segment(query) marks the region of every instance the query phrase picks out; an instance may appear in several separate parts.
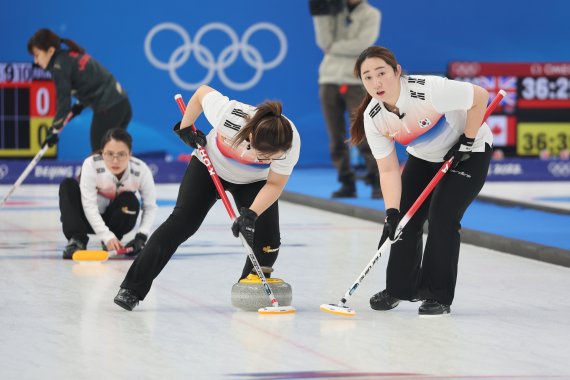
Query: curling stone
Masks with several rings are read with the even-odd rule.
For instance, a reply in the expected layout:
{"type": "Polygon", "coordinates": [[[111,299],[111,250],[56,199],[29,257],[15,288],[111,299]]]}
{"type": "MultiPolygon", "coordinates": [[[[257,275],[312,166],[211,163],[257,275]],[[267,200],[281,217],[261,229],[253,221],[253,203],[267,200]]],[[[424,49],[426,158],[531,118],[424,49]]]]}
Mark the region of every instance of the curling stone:
{"type": "MultiPolygon", "coordinates": [[[[232,306],[247,311],[258,311],[260,308],[272,306],[269,298],[263,287],[261,280],[256,274],[249,274],[246,278],[241,280],[232,286],[231,297],[232,306]]],[[[280,306],[290,306],[292,302],[292,289],[289,284],[278,278],[266,278],[271,289],[280,306]]]]}

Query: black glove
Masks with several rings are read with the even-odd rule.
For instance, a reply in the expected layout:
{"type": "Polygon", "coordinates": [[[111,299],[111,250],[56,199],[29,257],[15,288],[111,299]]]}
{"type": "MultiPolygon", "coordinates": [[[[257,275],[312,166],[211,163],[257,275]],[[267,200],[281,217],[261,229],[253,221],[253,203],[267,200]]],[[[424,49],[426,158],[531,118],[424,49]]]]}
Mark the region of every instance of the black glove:
{"type": "Polygon", "coordinates": [[[381,238],[378,247],[379,250],[388,237],[390,240],[394,240],[396,228],[400,220],[400,215],[399,210],[394,208],[390,208],[386,210],[386,217],[384,222],[384,226],[381,238]]]}
{"type": "Polygon", "coordinates": [[[131,240],[125,247],[127,248],[132,246],[133,250],[125,255],[127,256],[135,256],[139,254],[140,252],[144,247],[147,240],[147,236],[145,234],[141,233],[137,233],[134,238],[135,239],[131,240]]]}
{"type": "Polygon", "coordinates": [[[85,106],[80,103],[76,103],[71,107],[71,111],[73,115],[72,117],[74,117],[80,114],[85,107],[85,106]]]}
{"type": "Polygon", "coordinates": [[[44,141],[43,141],[41,145],[42,147],[47,144],[50,148],[58,143],[59,139],[59,133],[58,135],[57,129],[52,126],[48,129],[47,135],[44,141]]]}
{"type": "Polygon", "coordinates": [[[248,208],[242,207],[240,210],[240,216],[234,220],[232,227],[233,236],[238,237],[240,232],[244,237],[249,246],[253,248],[253,244],[255,229],[255,223],[258,217],[256,213],[248,208]]]}
{"type": "Polygon", "coordinates": [[[198,148],[198,145],[205,147],[207,143],[206,137],[204,133],[197,128],[195,132],[192,127],[180,128],[180,121],[174,126],[173,130],[179,137],[183,142],[193,148],[198,148]]]}
{"type": "Polygon", "coordinates": [[[459,139],[457,143],[448,151],[444,157],[446,161],[453,157],[452,169],[455,169],[460,162],[469,159],[471,155],[471,153],[475,139],[466,137],[465,134],[462,134],[459,139]]]}

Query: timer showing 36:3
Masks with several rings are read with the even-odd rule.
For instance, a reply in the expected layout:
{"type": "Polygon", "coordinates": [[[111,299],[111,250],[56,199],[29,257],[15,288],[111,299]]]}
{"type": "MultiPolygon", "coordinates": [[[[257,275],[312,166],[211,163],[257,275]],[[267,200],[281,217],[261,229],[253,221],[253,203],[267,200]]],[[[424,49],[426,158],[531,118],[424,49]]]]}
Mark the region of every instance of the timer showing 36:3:
{"type": "Polygon", "coordinates": [[[526,77],[521,80],[521,98],[528,100],[545,100],[549,99],[558,100],[566,100],[570,99],[570,78],[566,77],[526,77]]]}
{"type": "Polygon", "coordinates": [[[522,122],[518,124],[517,133],[517,154],[521,156],[537,156],[543,151],[547,151],[554,156],[558,156],[561,151],[570,149],[570,123],[528,123],[522,122]]]}

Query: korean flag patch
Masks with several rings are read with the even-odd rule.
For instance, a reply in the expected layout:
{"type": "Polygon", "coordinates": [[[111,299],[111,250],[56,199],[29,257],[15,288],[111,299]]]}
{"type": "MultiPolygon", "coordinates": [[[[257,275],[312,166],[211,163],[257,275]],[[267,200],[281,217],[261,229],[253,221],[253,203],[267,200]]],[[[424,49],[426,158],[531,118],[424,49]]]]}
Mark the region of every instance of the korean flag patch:
{"type": "Polygon", "coordinates": [[[424,118],[426,119],[419,120],[418,123],[419,127],[423,129],[424,128],[429,127],[431,124],[431,120],[430,122],[429,118],[424,118]]]}

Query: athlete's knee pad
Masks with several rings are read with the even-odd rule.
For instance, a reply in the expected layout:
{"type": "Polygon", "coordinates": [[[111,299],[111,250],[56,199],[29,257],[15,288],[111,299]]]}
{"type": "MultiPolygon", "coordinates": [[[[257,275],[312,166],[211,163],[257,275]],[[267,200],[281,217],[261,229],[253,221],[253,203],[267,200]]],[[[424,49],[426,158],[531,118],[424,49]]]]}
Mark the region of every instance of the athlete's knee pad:
{"type": "Polygon", "coordinates": [[[266,245],[259,248],[254,249],[254,253],[261,267],[273,267],[273,265],[277,259],[280,247],[279,246],[273,247],[270,245],[266,245]]]}
{"type": "MultiPolygon", "coordinates": [[[[266,246],[257,247],[253,249],[254,254],[256,258],[266,277],[271,277],[271,272],[273,272],[273,266],[277,259],[279,251],[279,246],[273,247],[269,245],[264,245],[266,246]]],[[[253,266],[249,257],[247,257],[240,279],[247,277],[251,273],[255,273],[253,266]]]]}
{"type": "Polygon", "coordinates": [[[120,210],[120,212],[126,215],[131,215],[138,216],[140,209],[140,203],[134,192],[127,191],[129,192],[124,192],[118,195],[113,202],[120,210]]]}

